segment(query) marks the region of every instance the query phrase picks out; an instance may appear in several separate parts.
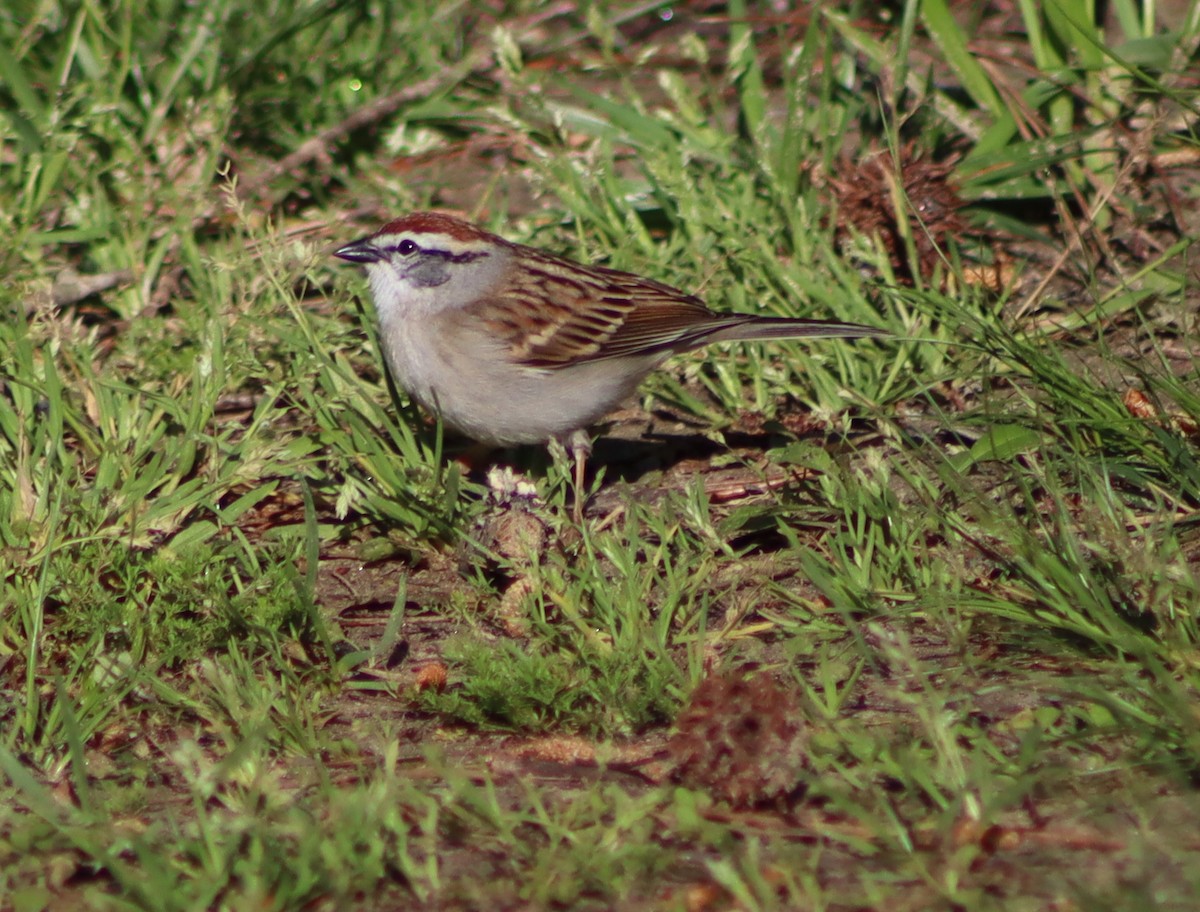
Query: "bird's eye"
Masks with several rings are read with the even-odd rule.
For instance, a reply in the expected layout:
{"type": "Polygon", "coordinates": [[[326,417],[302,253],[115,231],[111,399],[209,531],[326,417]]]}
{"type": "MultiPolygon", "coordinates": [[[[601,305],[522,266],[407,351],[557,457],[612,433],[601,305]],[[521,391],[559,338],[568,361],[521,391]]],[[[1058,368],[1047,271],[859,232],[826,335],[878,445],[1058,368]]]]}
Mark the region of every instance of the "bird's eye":
{"type": "Polygon", "coordinates": [[[397,252],[403,255],[410,255],[418,249],[418,245],[410,239],[405,239],[400,242],[397,247],[397,252]]]}

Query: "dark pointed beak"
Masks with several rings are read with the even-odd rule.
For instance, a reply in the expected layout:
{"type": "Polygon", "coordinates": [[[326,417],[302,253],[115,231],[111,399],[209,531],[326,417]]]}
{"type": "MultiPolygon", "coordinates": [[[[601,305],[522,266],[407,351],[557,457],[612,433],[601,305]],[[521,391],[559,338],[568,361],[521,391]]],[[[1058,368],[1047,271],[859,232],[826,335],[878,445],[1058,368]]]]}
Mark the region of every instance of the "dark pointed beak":
{"type": "Polygon", "coordinates": [[[373,242],[371,237],[366,237],[346,245],[334,251],[334,256],[352,262],[365,264],[375,262],[383,258],[384,254],[373,242]]]}

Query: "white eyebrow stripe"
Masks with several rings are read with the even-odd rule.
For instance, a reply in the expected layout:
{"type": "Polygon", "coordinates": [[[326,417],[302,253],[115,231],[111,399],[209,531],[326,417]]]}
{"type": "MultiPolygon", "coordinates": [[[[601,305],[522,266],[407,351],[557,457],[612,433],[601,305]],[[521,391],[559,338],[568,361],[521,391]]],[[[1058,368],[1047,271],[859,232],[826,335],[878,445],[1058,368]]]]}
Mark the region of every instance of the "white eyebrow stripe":
{"type": "Polygon", "coordinates": [[[428,252],[445,253],[455,257],[464,253],[477,253],[484,252],[484,246],[476,241],[463,241],[444,234],[416,234],[403,233],[376,236],[373,241],[377,246],[395,248],[405,240],[413,241],[419,249],[428,252]]]}

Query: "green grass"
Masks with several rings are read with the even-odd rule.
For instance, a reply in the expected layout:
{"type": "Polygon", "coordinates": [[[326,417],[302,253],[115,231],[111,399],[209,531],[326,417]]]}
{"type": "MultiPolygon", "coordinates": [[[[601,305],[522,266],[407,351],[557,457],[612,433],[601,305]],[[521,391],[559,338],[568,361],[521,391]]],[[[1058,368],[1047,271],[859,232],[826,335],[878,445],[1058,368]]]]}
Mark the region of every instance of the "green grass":
{"type": "MultiPolygon", "coordinates": [[[[1150,19],[1153,6],[1114,1],[1100,24],[1088,3],[812,5],[779,15],[734,2],[698,22],[690,6],[300,3],[183,5],[164,0],[151,7],[20,3],[0,16],[0,268],[0,909],[641,908],[1190,909],[1200,888],[1194,827],[1200,757],[1198,297],[1194,265],[1196,56],[1200,3],[1150,19]],[[503,501],[453,459],[458,444],[390,386],[380,362],[365,282],[329,252],[394,214],[429,205],[456,209],[508,237],[699,291],[714,308],[870,322],[894,339],[728,347],[674,359],[601,433],[587,523],[573,524],[568,466],[533,449],[509,455],[537,486],[541,499],[503,501]],[[791,803],[737,808],[673,768],[668,733],[702,680],[770,674],[804,743],[791,803]]],[[[692,708],[712,749],[771,725],[771,712],[719,704],[692,708]]]]}

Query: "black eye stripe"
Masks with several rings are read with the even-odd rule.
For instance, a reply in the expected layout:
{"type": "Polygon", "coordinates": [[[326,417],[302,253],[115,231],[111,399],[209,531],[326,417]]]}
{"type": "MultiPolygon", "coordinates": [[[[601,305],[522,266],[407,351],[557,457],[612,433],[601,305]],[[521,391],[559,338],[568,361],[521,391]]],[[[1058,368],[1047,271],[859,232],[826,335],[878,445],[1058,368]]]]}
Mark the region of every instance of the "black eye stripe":
{"type": "Polygon", "coordinates": [[[490,255],[485,251],[466,251],[456,254],[447,251],[434,248],[424,248],[410,238],[405,238],[393,245],[389,245],[385,249],[405,257],[419,253],[425,258],[431,257],[440,258],[444,261],[456,263],[468,262],[490,255]]]}

